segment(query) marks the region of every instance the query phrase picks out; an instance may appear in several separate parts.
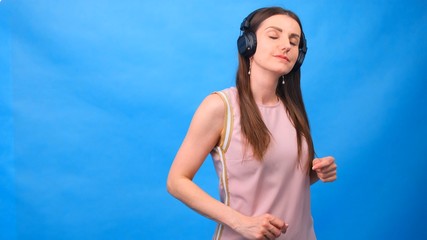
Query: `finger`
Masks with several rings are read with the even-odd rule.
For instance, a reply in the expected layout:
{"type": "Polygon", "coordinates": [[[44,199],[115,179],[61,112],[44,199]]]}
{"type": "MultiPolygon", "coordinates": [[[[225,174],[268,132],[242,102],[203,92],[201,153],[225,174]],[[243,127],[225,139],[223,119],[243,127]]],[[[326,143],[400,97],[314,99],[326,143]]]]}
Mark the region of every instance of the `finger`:
{"type": "Polygon", "coordinates": [[[285,222],[278,218],[270,214],[266,214],[265,216],[268,221],[268,224],[266,228],[276,237],[278,237],[280,236],[282,232],[282,228],[285,226],[285,222]]]}
{"type": "Polygon", "coordinates": [[[331,163],[333,164],[324,167],[320,169],[317,169],[316,171],[327,174],[328,173],[335,171],[336,171],[337,167],[338,166],[334,163],[331,163]]]}
{"type": "Polygon", "coordinates": [[[336,170],[332,170],[327,172],[325,171],[318,171],[317,173],[318,177],[326,178],[336,175],[336,170]]]}
{"type": "Polygon", "coordinates": [[[314,165],[318,164],[321,160],[320,158],[315,158],[312,162],[313,166],[314,165]]]}
{"type": "Polygon", "coordinates": [[[332,177],[327,178],[321,181],[326,182],[332,182],[336,180],[338,178],[336,176],[332,176],[332,177]]]}
{"type": "Polygon", "coordinates": [[[332,172],[328,174],[318,174],[320,180],[322,180],[324,182],[330,182],[336,180],[337,176],[336,177],[336,172],[332,172]]]}
{"type": "Polygon", "coordinates": [[[323,160],[319,158],[315,158],[317,159],[313,160],[312,165],[313,163],[312,169],[315,170],[316,170],[322,167],[323,166],[322,161],[323,160]]]}
{"type": "Polygon", "coordinates": [[[321,169],[334,163],[335,161],[336,160],[332,157],[326,157],[322,158],[318,158],[314,160],[313,161],[313,165],[312,169],[314,170],[321,169]]]}
{"type": "Polygon", "coordinates": [[[287,230],[289,225],[288,224],[284,224],[286,225],[281,229],[282,233],[286,233],[287,230]]]}
{"type": "Polygon", "coordinates": [[[274,217],[270,218],[272,219],[269,219],[270,224],[274,226],[276,228],[280,230],[281,229],[285,226],[285,222],[278,218],[274,217]]]}
{"type": "Polygon", "coordinates": [[[271,226],[268,230],[273,236],[275,238],[279,237],[281,234],[281,230],[276,228],[276,227],[271,225],[271,226]]]}
{"type": "Polygon", "coordinates": [[[272,240],[277,238],[273,235],[274,234],[269,231],[269,230],[265,230],[263,234],[263,236],[267,239],[272,240]]]}
{"type": "Polygon", "coordinates": [[[336,179],[336,175],[335,173],[331,173],[331,174],[324,175],[324,174],[321,176],[318,177],[323,181],[330,179],[336,179]]]}
{"type": "Polygon", "coordinates": [[[312,163],[312,168],[313,170],[317,169],[320,163],[321,163],[321,159],[319,158],[317,158],[313,160],[312,163]]]}

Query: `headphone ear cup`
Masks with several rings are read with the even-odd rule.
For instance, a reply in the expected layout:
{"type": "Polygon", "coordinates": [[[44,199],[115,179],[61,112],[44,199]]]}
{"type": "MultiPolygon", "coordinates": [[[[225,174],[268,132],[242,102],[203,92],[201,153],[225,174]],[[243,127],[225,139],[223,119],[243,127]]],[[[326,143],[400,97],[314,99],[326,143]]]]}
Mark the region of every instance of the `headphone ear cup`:
{"type": "Polygon", "coordinates": [[[240,36],[239,37],[237,43],[239,53],[244,57],[248,58],[254,55],[256,48],[257,43],[256,36],[253,32],[245,32],[240,36]]]}

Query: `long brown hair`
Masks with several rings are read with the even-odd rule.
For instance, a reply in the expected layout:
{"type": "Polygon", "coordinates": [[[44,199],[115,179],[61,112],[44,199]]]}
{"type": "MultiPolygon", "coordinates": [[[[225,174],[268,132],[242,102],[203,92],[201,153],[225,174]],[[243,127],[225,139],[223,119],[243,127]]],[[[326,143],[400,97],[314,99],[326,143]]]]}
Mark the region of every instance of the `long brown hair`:
{"type": "MultiPolygon", "coordinates": [[[[270,132],[263,121],[259,110],[252,93],[250,85],[250,77],[248,73],[249,69],[249,59],[239,54],[239,63],[236,76],[236,87],[238,91],[241,120],[241,131],[252,148],[255,157],[261,161],[271,141],[270,132]]],[[[300,81],[301,76],[300,69],[296,69],[283,76],[286,84],[282,84],[279,80],[276,89],[276,94],[286,106],[288,114],[296,130],[297,135],[298,153],[301,157],[303,138],[306,140],[308,148],[308,157],[307,174],[309,173],[312,165],[312,160],[315,154],[314,147],[310,131],[310,127],[301,92],[300,81]]],[[[280,14],[289,16],[298,22],[302,33],[302,27],[301,22],[296,14],[288,10],[278,7],[271,7],[257,10],[250,21],[250,31],[255,33],[262,22],[271,16],[280,14]]],[[[299,42],[301,47],[302,41],[299,42]]]]}

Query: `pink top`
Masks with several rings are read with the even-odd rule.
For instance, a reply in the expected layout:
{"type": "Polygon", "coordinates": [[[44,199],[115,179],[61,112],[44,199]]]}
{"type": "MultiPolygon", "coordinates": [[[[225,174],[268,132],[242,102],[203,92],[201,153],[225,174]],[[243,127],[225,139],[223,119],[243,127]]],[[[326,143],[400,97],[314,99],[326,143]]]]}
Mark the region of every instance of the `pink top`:
{"type": "MultiPolygon", "coordinates": [[[[262,161],[255,160],[249,147],[245,148],[241,133],[240,118],[238,103],[237,89],[233,87],[221,91],[226,94],[231,106],[227,115],[230,126],[229,132],[225,131],[221,142],[225,142],[224,146],[218,146],[211,153],[216,171],[220,180],[220,195],[221,201],[238,211],[249,216],[256,216],[269,213],[285,221],[289,226],[287,232],[277,239],[300,240],[316,240],[310,206],[310,180],[305,170],[308,154],[306,144],[303,144],[303,168],[298,163],[296,132],[282,102],[269,106],[258,105],[260,111],[264,121],[272,136],[270,145],[262,161]],[[227,141],[226,137],[230,136],[228,144],[227,141]]],[[[214,235],[214,239],[232,240],[245,239],[227,226],[219,224],[214,235]]]]}

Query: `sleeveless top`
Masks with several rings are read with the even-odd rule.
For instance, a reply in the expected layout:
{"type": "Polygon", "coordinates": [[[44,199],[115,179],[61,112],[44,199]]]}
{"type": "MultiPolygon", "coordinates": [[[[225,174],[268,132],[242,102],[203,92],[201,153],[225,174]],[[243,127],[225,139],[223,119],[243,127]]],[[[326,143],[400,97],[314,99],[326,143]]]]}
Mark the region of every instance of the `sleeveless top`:
{"type": "MultiPolygon", "coordinates": [[[[272,106],[257,105],[261,114],[264,122],[271,134],[271,141],[262,161],[255,159],[252,153],[251,147],[245,145],[245,141],[241,131],[237,89],[233,87],[216,93],[221,96],[226,107],[226,112],[223,131],[221,135],[220,144],[213,149],[211,154],[219,180],[220,201],[246,216],[257,216],[267,213],[271,214],[279,218],[289,225],[286,233],[277,238],[283,240],[316,240],[310,206],[310,180],[306,172],[308,152],[306,142],[303,140],[301,163],[299,163],[297,146],[296,131],[288,115],[284,105],[281,101],[272,106]]],[[[240,240],[245,238],[225,225],[218,223],[213,239],[232,240],[240,240]]]]}

